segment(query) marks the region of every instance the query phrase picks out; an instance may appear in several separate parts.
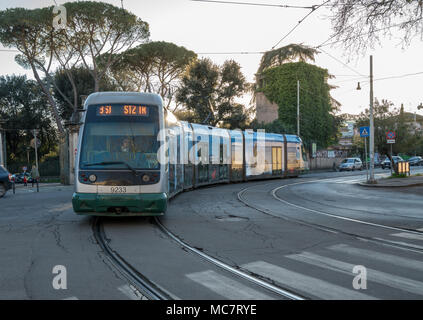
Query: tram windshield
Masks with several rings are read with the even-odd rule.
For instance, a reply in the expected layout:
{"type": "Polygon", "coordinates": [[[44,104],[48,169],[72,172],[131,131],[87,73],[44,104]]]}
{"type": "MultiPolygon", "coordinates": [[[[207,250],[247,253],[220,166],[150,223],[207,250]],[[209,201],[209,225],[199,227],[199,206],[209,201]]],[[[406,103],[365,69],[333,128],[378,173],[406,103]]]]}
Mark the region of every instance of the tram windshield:
{"type": "Polygon", "coordinates": [[[80,164],[80,169],[100,169],[104,170],[125,169],[131,168],[136,169],[159,169],[159,163],[157,158],[157,154],[160,144],[157,139],[159,131],[159,123],[158,110],[156,106],[132,105],[113,104],[111,105],[94,105],[88,107],[85,123],[81,148],[80,164]]]}

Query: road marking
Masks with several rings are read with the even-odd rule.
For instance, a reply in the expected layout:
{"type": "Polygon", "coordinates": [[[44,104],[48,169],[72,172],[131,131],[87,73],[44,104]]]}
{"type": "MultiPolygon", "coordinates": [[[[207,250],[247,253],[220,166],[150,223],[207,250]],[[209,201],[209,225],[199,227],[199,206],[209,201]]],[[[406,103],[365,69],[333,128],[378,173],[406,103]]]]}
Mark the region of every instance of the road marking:
{"type": "MultiPolygon", "coordinates": [[[[243,268],[267,278],[269,278],[284,286],[288,286],[296,290],[301,290],[305,295],[310,294],[322,299],[363,299],[367,300],[376,298],[352,289],[349,289],[309,276],[292,271],[263,261],[258,261],[242,265],[243,268]]],[[[351,288],[352,286],[352,280],[351,282],[351,288]]]]}
{"type": "Polygon", "coordinates": [[[408,239],[419,240],[423,241],[423,234],[421,235],[417,234],[413,234],[404,232],[400,233],[391,234],[392,236],[406,238],[408,239]]]}
{"type": "Polygon", "coordinates": [[[135,293],[134,290],[137,290],[131,286],[127,285],[124,285],[117,288],[117,289],[130,299],[133,300],[141,300],[142,296],[135,293]]]}
{"type": "Polygon", "coordinates": [[[411,259],[404,258],[399,256],[387,254],[375,251],[365,249],[361,249],[353,247],[343,244],[335,245],[329,247],[329,249],[335,251],[340,252],[346,254],[358,256],[383,262],[401,267],[414,269],[423,272],[423,261],[419,261],[411,259]]]}
{"type": "Polygon", "coordinates": [[[387,242],[389,243],[398,244],[404,246],[410,247],[418,249],[423,250],[423,246],[420,246],[415,244],[399,241],[395,241],[389,240],[382,238],[375,237],[371,239],[387,242]]]}
{"type": "MultiPolygon", "coordinates": [[[[382,284],[394,288],[420,295],[423,295],[423,282],[418,281],[383,272],[366,267],[367,273],[367,280],[382,284]]],[[[348,263],[308,252],[303,252],[300,254],[287,255],[287,257],[294,260],[331,270],[354,276],[352,272],[355,264],[348,263]]],[[[359,264],[364,265],[364,263],[356,263],[359,264]]]]}
{"type": "Polygon", "coordinates": [[[74,296],[70,296],[72,297],[68,297],[61,300],[80,300],[76,297],[74,296]]]}
{"type": "Polygon", "coordinates": [[[186,277],[206,287],[216,293],[229,299],[236,300],[273,300],[273,298],[262,293],[234,280],[227,277],[219,274],[211,270],[200,272],[188,274],[187,273],[186,277]]]}
{"type": "Polygon", "coordinates": [[[361,179],[358,179],[354,180],[348,180],[337,182],[335,183],[342,184],[355,184],[359,182],[363,182],[366,180],[361,179]]]}

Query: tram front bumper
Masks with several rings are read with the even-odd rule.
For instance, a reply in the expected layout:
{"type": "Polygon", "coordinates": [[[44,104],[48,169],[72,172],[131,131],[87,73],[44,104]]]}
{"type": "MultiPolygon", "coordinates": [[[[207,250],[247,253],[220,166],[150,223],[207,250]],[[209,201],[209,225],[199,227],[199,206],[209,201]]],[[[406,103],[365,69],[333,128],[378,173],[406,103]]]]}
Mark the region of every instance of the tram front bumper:
{"type": "Polygon", "coordinates": [[[72,199],[73,210],[78,214],[85,215],[122,216],[147,215],[163,215],[167,208],[167,202],[168,198],[166,193],[138,194],[108,194],[86,193],[74,193],[72,199]]]}

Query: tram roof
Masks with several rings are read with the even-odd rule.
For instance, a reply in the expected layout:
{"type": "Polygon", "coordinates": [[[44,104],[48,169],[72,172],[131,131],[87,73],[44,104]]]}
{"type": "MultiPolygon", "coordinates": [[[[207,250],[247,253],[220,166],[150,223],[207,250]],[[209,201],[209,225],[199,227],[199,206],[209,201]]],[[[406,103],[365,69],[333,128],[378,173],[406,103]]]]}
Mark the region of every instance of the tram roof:
{"type": "Polygon", "coordinates": [[[161,97],[157,94],[152,93],[130,92],[95,92],[97,93],[90,94],[87,98],[85,102],[86,106],[91,104],[114,103],[132,103],[149,104],[162,106],[163,102],[161,97]]]}

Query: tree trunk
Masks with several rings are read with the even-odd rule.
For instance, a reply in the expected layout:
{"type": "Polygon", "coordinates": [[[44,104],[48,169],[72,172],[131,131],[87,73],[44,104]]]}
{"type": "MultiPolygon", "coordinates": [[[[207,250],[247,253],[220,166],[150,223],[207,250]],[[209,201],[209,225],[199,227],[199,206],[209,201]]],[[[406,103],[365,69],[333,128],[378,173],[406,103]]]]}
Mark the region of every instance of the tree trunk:
{"type": "Polygon", "coordinates": [[[57,107],[53,98],[52,95],[48,89],[44,84],[40,78],[38,72],[32,62],[31,64],[32,70],[38,84],[39,84],[43,91],[46,95],[48,99],[50,106],[52,112],[56,122],[60,136],[64,136],[65,132],[62,124],[60,116],[58,112],[57,107]]]}
{"type": "Polygon", "coordinates": [[[390,154],[388,153],[387,152],[387,156],[389,159],[391,164],[391,168],[393,169],[395,174],[397,175],[399,174],[398,169],[398,164],[394,162],[390,154]]]}
{"type": "Polygon", "coordinates": [[[99,92],[99,79],[96,78],[98,77],[94,78],[95,85],[94,90],[94,92],[99,92]]]}

